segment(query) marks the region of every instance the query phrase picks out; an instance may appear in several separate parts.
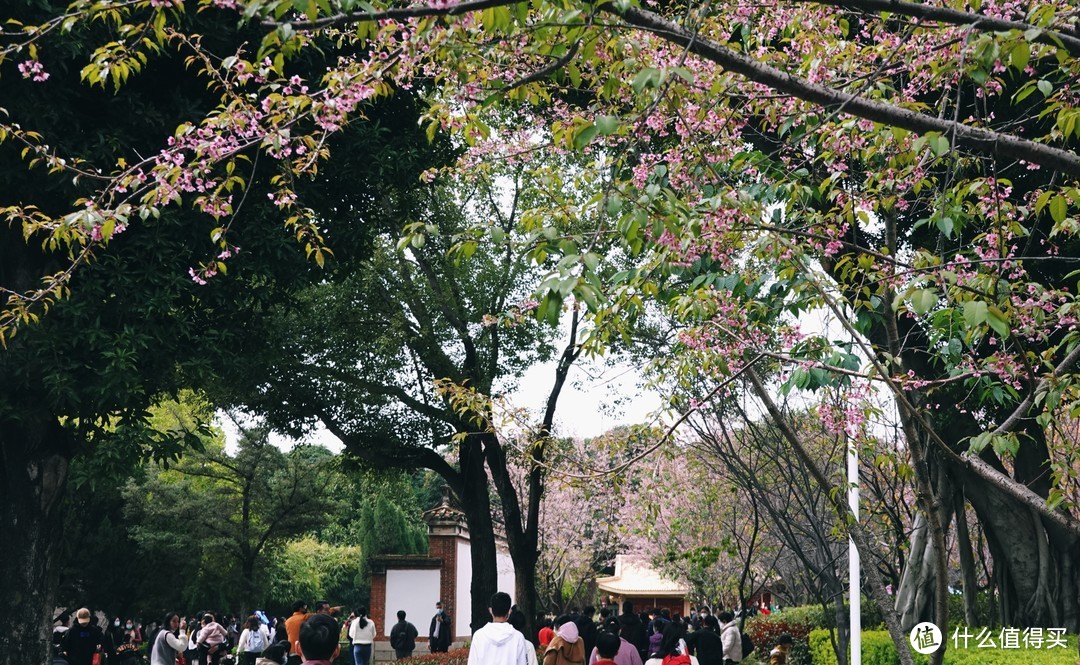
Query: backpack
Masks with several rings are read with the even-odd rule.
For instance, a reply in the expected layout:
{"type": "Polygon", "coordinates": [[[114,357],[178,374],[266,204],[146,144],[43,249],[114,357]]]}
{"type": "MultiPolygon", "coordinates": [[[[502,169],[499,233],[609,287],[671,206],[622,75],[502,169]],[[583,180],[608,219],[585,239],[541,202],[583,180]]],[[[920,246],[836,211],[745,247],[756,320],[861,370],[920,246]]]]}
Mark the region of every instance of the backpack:
{"type": "Polygon", "coordinates": [[[742,653],[744,659],[754,650],[755,646],[752,640],[747,633],[743,632],[741,635],[742,653]]]}
{"type": "Polygon", "coordinates": [[[662,665],[692,665],[692,661],[688,655],[679,654],[681,655],[673,655],[665,656],[662,661],[662,665]]]}
{"type": "Polygon", "coordinates": [[[249,630],[248,641],[246,650],[249,652],[261,653],[265,648],[264,639],[262,634],[261,627],[254,630],[249,630]]]}

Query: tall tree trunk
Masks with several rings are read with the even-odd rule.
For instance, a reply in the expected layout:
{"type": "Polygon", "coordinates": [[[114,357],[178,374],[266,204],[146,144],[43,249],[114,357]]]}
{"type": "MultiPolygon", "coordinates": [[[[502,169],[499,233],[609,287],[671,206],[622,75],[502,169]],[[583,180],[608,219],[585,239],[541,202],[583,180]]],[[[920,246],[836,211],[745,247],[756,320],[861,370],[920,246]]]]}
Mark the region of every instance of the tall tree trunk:
{"type": "Polygon", "coordinates": [[[965,624],[969,626],[976,626],[978,621],[976,612],[977,598],[977,586],[974,554],[968,529],[964,495],[961,488],[957,487],[954,498],[955,502],[954,509],[956,518],[957,540],[962,577],[965,624]]]}
{"type": "Polygon", "coordinates": [[[967,484],[967,495],[983,527],[994,561],[994,573],[1003,625],[1042,627],[1064,627],[1075,633],[1080,627],[1080,608],[1076,590],[1080,584],[1074,561],[1080,560],[1080,544],[1055,529],[1046,527],[1042,519],[1025,510],[1019,510],[1015,501],[997,491],[990,485],[975,482],[967,484]]]}
{"type": "Polygon", "coordinates": [[[0,550],[0,609],[0,665],[44,665],[51,662],[50,646],[56,585],[54,565],[62,540],[62,499],[66,486],[69,463],[70,438],[56,420],[47,416],[37,419],[31,414],[19,423],[5,422],[0,425],[0,524],[5,544],[0,550]]]}
{"type": "Polygon", "coordinates": [[[491,597],[497,590],[497,565],[495,537],[487,478],[481,446],[476,440],[460,444],[459,455],[461,474],[461,483],[457,490],[470,535],[471,575],[470,597],[471,603],[470,629],[474,632],[490,621],[488,609],[491,597]]]}

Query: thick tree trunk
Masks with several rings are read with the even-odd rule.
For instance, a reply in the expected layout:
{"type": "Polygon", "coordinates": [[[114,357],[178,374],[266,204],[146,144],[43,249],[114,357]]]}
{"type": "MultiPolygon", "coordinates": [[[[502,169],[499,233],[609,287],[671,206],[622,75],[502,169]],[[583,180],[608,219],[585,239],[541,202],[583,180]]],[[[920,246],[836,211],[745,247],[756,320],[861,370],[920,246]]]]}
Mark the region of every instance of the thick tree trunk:
{"type": "Polygon", "coordinates": [[[939,579],[942,553],[938,552],[938,543],[942,542],[950,527],[953,513],[950,484],[939,474],[935,490],[938,497],[937,519],[944,534],[939,538],[934,538],[931,527],[923,510],[916,514],[912,534],[911,549],[899,583],[896,599],[896,607],[905,630],[909,630],[921,621],[930,621],[945,629],[941,608],[936,605],[941,591],[940,587],[948,584],[947,578],[939,579]]]}
{"type": "Polygon", "coordinates": [[[957,544],[962,576],[965,623],[969,626],[977,625],[978,620],[976,615],[977,587],[975,561],[967,523],[965,503],[963,491],[958,487],[954,496],[954,509],[956,518],[957,538],[957,544]]]}
{"type": "MultiPolygon", "coordinates": [[[[497,590],[497,566],[495,536],[492,519],[492,511],[482,450],[477,442],[461,443],[459,456],[462,478],[462,483],[458,490],[470,535],[471,573],[470,597],[471,605],[470,628],[474,632],[490,621],[488,608],[491,597],[497,590]]],[[[454,636],[459,639],[464,636],[454,636]]]]}
{"type": "Polygon", "coordinates": [[[967,495],[982,524],[993,556],[995,582],[998,588],[1003,625],[1031,627],[1063,627],[1073,632],[1080,630],[1080,608],[1076,590],[1080,584],[1074,562],[1080,559],[1080,546],[1056,530],[1045,527],[1042,519],[1025,510],[1019,510],[1016,502],[996,491],[989,484],[967,483],[967,495]]]}
{"type": "Polygon", "coordinates": [[[916,513],[911,535],[910,550],[897,588],[895,608],[901,619],[901,625],[906,632],[922,621],[933,620],[933,594],[935,574],[933,563],[934,557],[932,540],[929,536],[929,530],[924,513],[916,513]]]}
{"type": "Polygon", "coordinates": [[[54,419],[44,419],[47,425],[37,426],[39,422],[28,416],[27,420],[16,424],[9,421],[0,425],[0,526],[5,544],[0,549],[0,609],[0,665],[44,665],[51,662],[50,646],[56,584],[54,565],[62,538],[62,498],[66,485],[69,460],[62,451],[70,450],[67,434],[54,419]]]}

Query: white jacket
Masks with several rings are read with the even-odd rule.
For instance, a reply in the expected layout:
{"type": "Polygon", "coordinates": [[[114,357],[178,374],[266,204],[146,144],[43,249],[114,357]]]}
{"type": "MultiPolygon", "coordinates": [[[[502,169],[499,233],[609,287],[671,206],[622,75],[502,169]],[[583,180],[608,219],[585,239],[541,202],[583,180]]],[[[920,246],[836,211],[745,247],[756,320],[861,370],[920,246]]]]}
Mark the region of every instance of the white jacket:
{"type": "MultiPolygon", "coordinates": [[[[237,648],[237,653],[252,651],[249,647],[249,643],[251,639],[252,630],[245,628],[238,639],[237,648]]],[[[260,624],[257,630],[262,636],[262,648],[255,649],[253,653],[261,653],[264,649],[270,645],[269,632],[265,625],[260,624]]]]}
{"type": "Polygon", "coordinates": [[[744,657],[742,650],[742,640],[741,633],[738,626],[738,618],[720,626],[720,632],[723,649],[723,655],[725,659],[730,659],[736,662],[741,662],[744,657]]]}
{"type": "Polygon", "coordinates": [[[373,643],[376,636],[376,628],[374,623],[371,618],[366,618],[366,626],[360,627],[360,619],[358,618],[351,623],[349,630],[349,636],[353,644],[357,644],[364,645],[373,643]]]}
{"type": "Polygon", "coordinates": [[[469,654],[468,665],[528,665],[536,662],[535,651],[522,634],[507,622],[493,622],[485,625],[473,635],[469,654]],[[532,658],[528,658],[531,650],[532,658]]]}

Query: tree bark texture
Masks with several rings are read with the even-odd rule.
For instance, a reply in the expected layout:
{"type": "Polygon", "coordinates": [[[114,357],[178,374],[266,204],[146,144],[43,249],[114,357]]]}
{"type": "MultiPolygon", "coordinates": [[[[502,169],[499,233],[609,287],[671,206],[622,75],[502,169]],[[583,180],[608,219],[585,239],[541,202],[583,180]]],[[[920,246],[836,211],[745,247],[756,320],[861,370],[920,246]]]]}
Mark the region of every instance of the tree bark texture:
{"type": "Polygon", "coordinates": [[[0,548],[0,610],[0,665],[46,664],[51,662],[50,646],[56,584],[54,565],[62,539],[62,499],[66,486],[69,459],[61,451],[65,449],[68,436],[55,419],[34,420],[32,414],[19,422],[7,421],[0,425],[0,524],[5,545],[0,548]]]}
{"type": "Polygon", "coordinates": [[[966,504],[962,489],[957,488],[954,495],[954,508],[956,520],[957,540],[962,579],[965,623],[970,626],[977,625],[978,621],[976,612],[977,600],[977,588],[976,565],[966,517],[966,504]]]}

